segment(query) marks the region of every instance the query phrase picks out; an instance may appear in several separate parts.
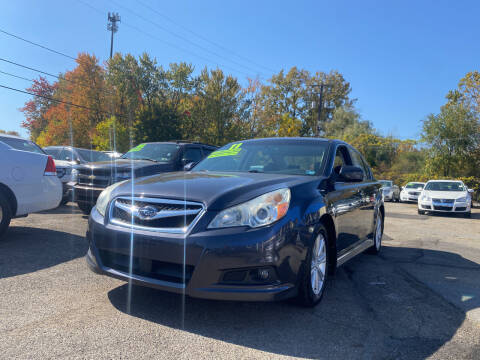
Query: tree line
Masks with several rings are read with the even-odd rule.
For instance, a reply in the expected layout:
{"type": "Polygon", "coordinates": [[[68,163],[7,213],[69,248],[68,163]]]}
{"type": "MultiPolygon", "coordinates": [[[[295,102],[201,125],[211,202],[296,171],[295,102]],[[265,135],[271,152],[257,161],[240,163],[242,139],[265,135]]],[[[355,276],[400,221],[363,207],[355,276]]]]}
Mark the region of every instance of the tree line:
{"type": "Polygon", "coordinates": [[[137,58],[129,54],[117,54],[102,65],[94,55],[83,53],[77,57],[75,68],[60,75],[57,81],[51,82],[40,76],[27,90],[35,95],[20,110],[26,115],[22,125],[39,145],[71,145],[102,150],[116,150],[123,152],[141,142],[186,139],[218,145],[241,139],[276,136],[313,136],[316,130],[318,115],[319,88],[321,84],[326,84],[323,97],[324,104],[320,119],[322,136],[345,140],[359,149],[371,165],[377,177],[392,179],[402,184],[407,181],[435,178],[467,178],[471,185],[477,187],[480,176],[480,75],[477,71],[469,73],[459,81],[458,87],[447,94],[445,103],[436,114],[430,114],[423,121],[421,140],[403,140],[380,134],[369,121],[363,120],[355,108],[355,100],[351,96],[351,85],[338,71],[312,73],[296,67],[275,74],[269,79],[249,79],[243,87],[237,79],[218,68],[212,69],[204,68],[198,74],[190,63],[172,63],[165,69],[146,53],[137,58]]]}

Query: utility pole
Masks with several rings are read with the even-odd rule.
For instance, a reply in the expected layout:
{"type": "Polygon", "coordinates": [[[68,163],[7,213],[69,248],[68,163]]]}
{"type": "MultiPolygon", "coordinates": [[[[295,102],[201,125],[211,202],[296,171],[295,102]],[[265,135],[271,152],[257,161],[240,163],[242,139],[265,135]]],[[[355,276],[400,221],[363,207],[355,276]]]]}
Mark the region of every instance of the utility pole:
{"type": "Polygon", "coordinates": [[[111,40],[110,55],[110,59],[112,58],[113,54],[113,43],[114,35],[118,30],[118,26],[117,22],[120,22],[120,17],[118,13],[110,13],[109,11],[108,15],[108,19],[107,30],[112,32],[111,33],[111,40]]]}

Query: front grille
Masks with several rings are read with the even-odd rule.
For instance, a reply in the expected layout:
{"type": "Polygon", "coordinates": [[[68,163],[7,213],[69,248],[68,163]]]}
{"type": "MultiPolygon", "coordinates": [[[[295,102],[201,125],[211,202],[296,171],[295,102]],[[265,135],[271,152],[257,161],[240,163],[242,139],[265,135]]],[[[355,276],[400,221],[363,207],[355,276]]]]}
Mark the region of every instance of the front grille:
{"type": "Polygon", "coordinates": [[[448,206],[440,206],[434,205],[434,210],[449,211],[453,210],[452,209],[452,207],[448,206]]]}
{"type": "Polygon", "coordinates": [[[429,205],[421,205],[423,209],[429,209],[430,211],[431,207],[430,205],[429,205]]]}
{"type": "Polygon", "coordinates": [[[149,231],[176,233],[185,233],[189,231],[199,219],[203,213],[204,207],[201,203],[185,201],[165,199],[134,197],[118,197],[111,202],[109,215],[110,221],[113,224],[149,231]]]}
{"type": "Polygon", "coordinates": [[[415,195],[416,196],[420,195],[420,192],[410,192],[407,194],[411,195],[415,195]]]}
{"type": "Polygon", "coordinates": [[[466,211],[466,207],[456,207],[456,209],[454,210],[459,211],[466,211]]]}
{"type": "Polygon", "coordinates": [[[87,185],[95,187],[106,187],[110,185],[111,181],[110,177],[90,175],[78,174],[77,178],[77,182],[82,185],[87,185]]]}
{"type": "Polygon", "coordinates": [[[449,204],[453,204],[455,200],[453,199],[441,199],[433,198],[432,200],[435,202],[449,204]]]}
{"type": "Polygon", "coordinates": [[[104,188],[112,184],[111,174],[111,170],[101,169],[91,169],[87,168],[85,169],[82,168],[78,169],[77,182],[82,185],[86,185],[94,187],[100,187],[104,188]]]}
{"type": "Polygon", "coordinates": [[[189,265],[185,265],[185,269],[182,264],[170,263],[146,258],[142,258],[133,256],[131,259],[129,255],[126,255],[103,250],[99,250],[100,259],[103,265],[109,268],[128,274],[130,273],[130,263],[131,265],[131,273],[134,275],[170,282],[179,283],[183,284],[185,279],[185,285],[189,282],[195,266],[189,265]]]}

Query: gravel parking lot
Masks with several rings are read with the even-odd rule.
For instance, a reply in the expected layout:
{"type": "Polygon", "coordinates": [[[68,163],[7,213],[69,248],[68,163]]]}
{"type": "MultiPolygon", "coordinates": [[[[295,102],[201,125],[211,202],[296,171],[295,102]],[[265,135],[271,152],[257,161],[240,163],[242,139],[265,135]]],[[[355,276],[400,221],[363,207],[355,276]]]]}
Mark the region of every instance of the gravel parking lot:
{"type": "Polygon", "coordinates": [[[362,255],[343,266],[329,285],[323,301],[314,309],[300,308],[290,303],[243,303],[207,301],[182,297],[146,288],[133,287],[129,293],[129,286],[120,281],[90,273],[83,258],[86,251],[85,235],[87,220],[72,203],[52,211],[14,220],[6,238],[0,242],[0,358],[42,359],[55,358],[270,358],[293,357],[339,359],[480,359],[480,210],[474,208],[471,219],[448,216],[419,216],[414,204],[388,204],[382,256],[362,255]]]}

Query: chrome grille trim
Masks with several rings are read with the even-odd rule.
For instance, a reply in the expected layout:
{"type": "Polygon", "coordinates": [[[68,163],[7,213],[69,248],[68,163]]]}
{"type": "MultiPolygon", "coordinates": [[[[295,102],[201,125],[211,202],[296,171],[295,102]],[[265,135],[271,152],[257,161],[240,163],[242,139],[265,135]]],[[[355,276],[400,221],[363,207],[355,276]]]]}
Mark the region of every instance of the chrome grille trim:
{"type": "Polygon", "coordinates": [[[178,234],[188,234],[197,223],[206,211],[205,207],[202,203],[169,199],[145,197],[136,197],[120,196],[115,198],[110,202],[108,214],[108,219],[109,223],[127,228],[145,231],[178,234]],[[195,215],[197,216],[187,226],[181,227],[170,227],[166,228],[145,226],[134,224],[130,222],[126,222],[113,217],[114,208],[120,209],[129,213],[141,220],[146,220],[146,221],[172,217],[195,215]],[[138,207],[119,202],[116,200],[121,200],[129,202],[137,202],[147,203],[153,205],[169,205],[192,206],[198,206],[200,209],[182,210],[161,210],[154,216],[146,218],[140,216],[138,207]]]}

